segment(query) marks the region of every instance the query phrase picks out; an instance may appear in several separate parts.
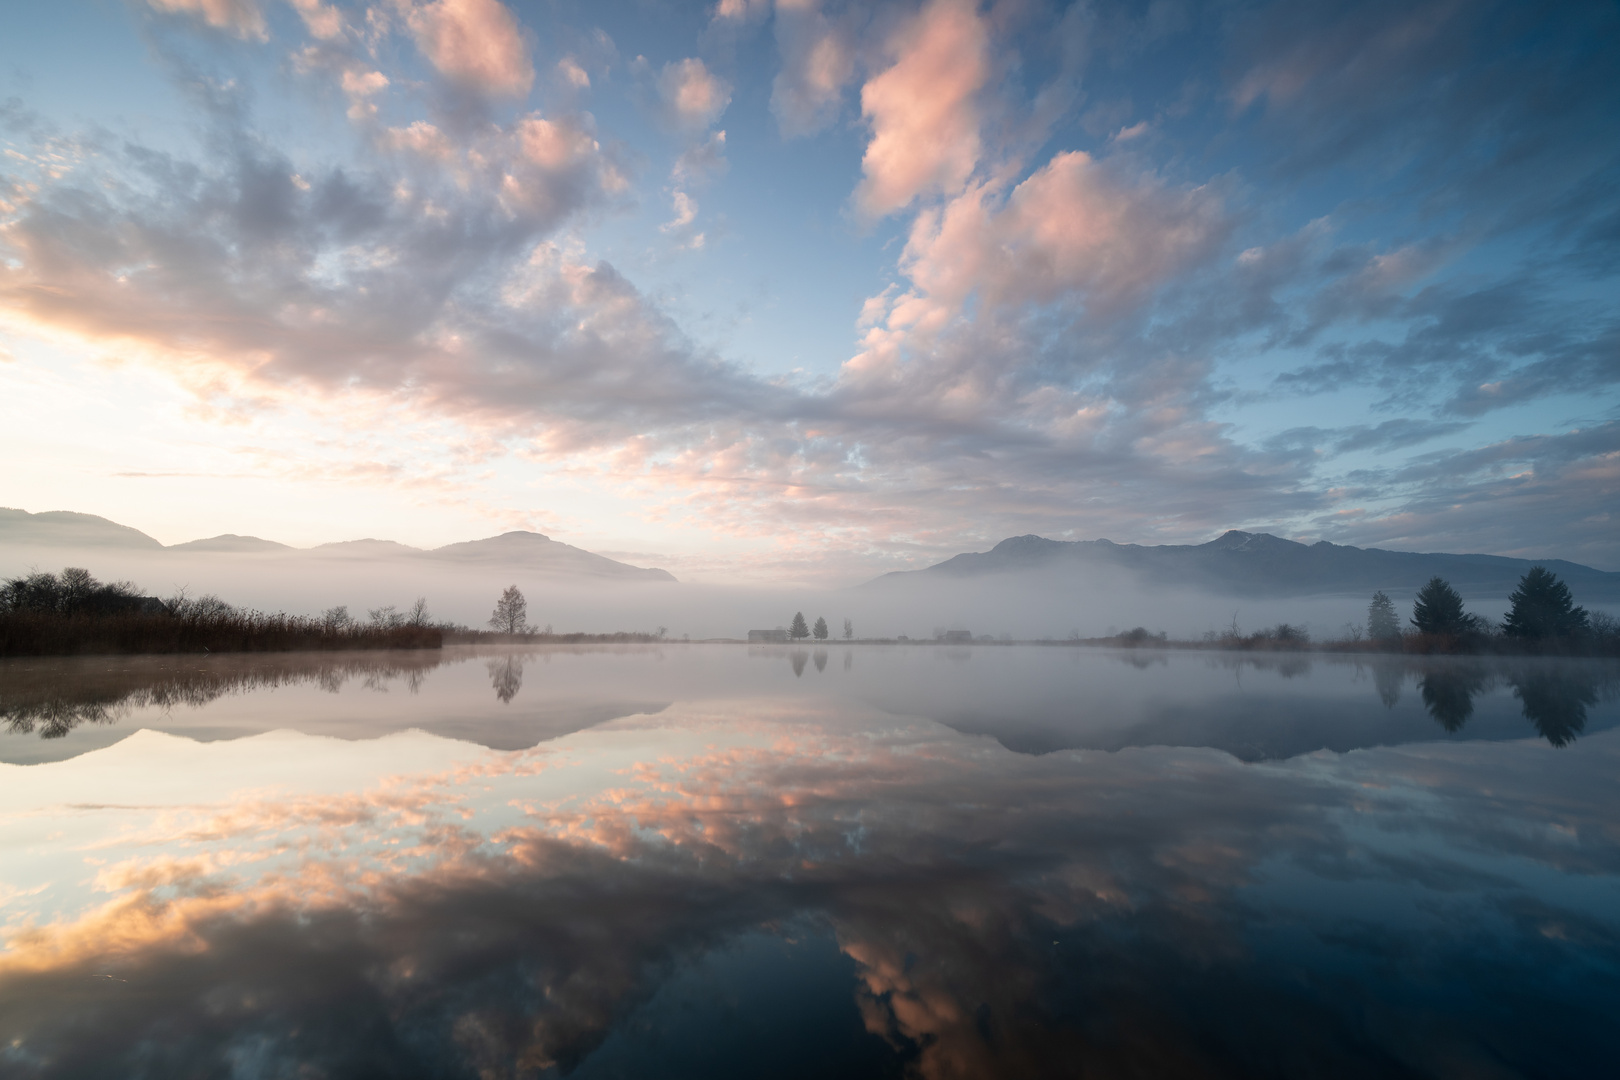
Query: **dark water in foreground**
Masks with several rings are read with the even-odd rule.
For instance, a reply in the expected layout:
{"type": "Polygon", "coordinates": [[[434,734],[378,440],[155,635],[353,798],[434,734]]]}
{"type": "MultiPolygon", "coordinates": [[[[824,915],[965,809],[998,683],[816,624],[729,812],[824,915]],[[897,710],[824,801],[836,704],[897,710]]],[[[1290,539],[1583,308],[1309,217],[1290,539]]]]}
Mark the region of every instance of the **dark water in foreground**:
{"type": "Polygon", "coordinates": [[[0,662],[0,1077],[1366,1076],[1569,1077],[1612,1075],[1620,1038],[1620,666],[1590,661],[1361,661],[1017,647],[674,648],[0,662]]]}

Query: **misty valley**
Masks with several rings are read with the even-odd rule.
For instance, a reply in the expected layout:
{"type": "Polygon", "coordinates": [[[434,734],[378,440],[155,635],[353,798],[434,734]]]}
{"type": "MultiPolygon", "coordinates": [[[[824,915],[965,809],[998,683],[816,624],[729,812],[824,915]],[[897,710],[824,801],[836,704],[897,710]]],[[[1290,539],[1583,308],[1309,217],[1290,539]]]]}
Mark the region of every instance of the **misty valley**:
{"type": "Polygon", "coordinates": [[[872,645],[496,646],[319,653],[18,658],[0,660],[0,927],[0,1073],[9,1076],[709,1076],[1414,1075],[1597,1076],[1613,1056],[1612,1012],[1620,1004],[1619,661],[1568,657],[1351,655],[952,644],[872,645]]]}

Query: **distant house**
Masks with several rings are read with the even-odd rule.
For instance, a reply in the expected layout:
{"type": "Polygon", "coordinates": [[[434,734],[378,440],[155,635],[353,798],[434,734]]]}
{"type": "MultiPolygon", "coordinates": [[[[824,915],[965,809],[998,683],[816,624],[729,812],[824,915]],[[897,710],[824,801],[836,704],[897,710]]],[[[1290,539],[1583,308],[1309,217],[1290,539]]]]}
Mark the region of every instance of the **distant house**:
{"type": "Polygon", "coordinates": [[[971,644],[974,639],[972,632],[967,630],[948,630],[944,632],[942,640],[948,644],[971,644]]]}
{"type": "Polygon", "coordinates": [[[748,640],[750,644],[763,643],[787,643],[789,639],[788,630],[782,626],[772,629],[754,629],[748,631],[748,640]]]}

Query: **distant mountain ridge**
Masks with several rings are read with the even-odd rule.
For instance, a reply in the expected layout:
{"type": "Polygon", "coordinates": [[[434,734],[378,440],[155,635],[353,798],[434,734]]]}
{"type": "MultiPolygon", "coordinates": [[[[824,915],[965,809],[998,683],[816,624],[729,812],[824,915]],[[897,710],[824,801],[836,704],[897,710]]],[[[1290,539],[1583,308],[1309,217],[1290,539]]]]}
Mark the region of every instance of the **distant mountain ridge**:
{"type": "Polygon", "coordinates": [[[215,537],[168,545],[169,550],[178,550],[219,552],[258,552],[295,550],[289,545],[262,539],[257,537],[234,534],[222,534],[215,537]]]}
{"type": "Polygon", "coordinates": [[[1267,534],[1232,530],[1205,544],[1147,546],[1106,541],[1054,541],[1033,534],[1005,539],[987,552],[963,553],[921,570],[892,572],[867,583],[866,587],[891,587],[900,583],[970,579],[995,574],[1061,573],[1066,570],[1103,570],[1133,574],[1152,584],[1255,596],[1294,596],[1356,593],[1367,594],[1379,589],[1409,594],[1438,574],[1467,595],[1506,596],[1532,566],[1544,566],[1564,579],[1579,599],[1620,600],[1620,573],[1608,572],[1559,559],[1531,560],[1489,555],[1403,552],[1319,542],[1308,545],[1267,534]]]}
{"type": "Polygon", "coordinates": [[[130,548],[160,551],[164,547],[159,541],[135,529],[98,516],[67,511],[52,511],[33,513],[11,508],[0,508],[0,543],[130,548]]]}
{"type": "Polygon", "coordinates": [[[141,531],[98,516],[67,511],[32,512],[0,507],[0,544],[57,548],[108,547],[157,552],[249,554],[312,558],[423,559],[469,565],[501,565],[567,577],[587,577],[606,580],[675,582],[675,577],[663,569],[637,567],[554,540],[542,534],[522,531],[425,550],[386,540],[366,539],[325,544],[306,550],[256,537],[228,534],[166,546],[141,531]]]}
{"type": "Polygon", "coordinates": [[[674,576],[661,569],[636,567],[551,539],[543,534],[521,531],[512,531],[498,536],[480,540],[450,544],[433,550],[433,558],[457,560],[466,563],[540,562],[587,576],[630,578],[653,581],[675,581],[674,576]]]}

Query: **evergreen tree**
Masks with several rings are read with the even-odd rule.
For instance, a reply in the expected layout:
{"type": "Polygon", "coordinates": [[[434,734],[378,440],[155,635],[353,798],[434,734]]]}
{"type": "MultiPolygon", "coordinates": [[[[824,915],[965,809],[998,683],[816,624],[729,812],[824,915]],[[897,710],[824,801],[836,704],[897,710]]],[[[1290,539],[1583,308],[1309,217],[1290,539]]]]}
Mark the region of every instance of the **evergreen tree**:
{"type": "Polygon", "coordinates": [[[1474,668],[1439,667],[1426,672],[1418,685],[1419,693],[1428,712],[1447,732],[1455,733],[1464,726],[1473,713],[1473,696],[1484,689],[1486,679],[1474,668]]]}
{"type": "Polygon", "coordinates": [[[813,634],[816,640],[820,641],[828,639],[829,633],[829,628],[824,617],[818,617],[813,628],[813,634]]]}
{"type": "Polygon", "coordinates": [[[790,624],[789,637],[795,640],[801,640],[810,637],[810,630],[802,612],[796,612],[790,624]]]}
{"type": "Polygon", "coordinates": [[[1553,746],[1562,747],[1573,741],[1584,729],[1588,708],[1598,703],[1598,692],[1589,677],[1569,669],[1560,670],[1530,669],[1509,677],[1513,695],[1520,700],[1524,715],[1553,746]]]}
{"type": "Polygon", "coordinates": [[[488,622],[498,632],[512,634],[523,633],[526,623],[526,599],[515,584],[504,590],[488,622]]]}
{"type": "Polygon", "coordinates": [[[1376,591],[1368,608],[1367,627],[1368,636],[1372,641],[1383,642],[1399,641],[1400,637],[1400,629],[1397,612],[1393,603],[1383,591],[1376,591]]]}
{"type": "Polygon", "coordinates": [[[853,639],[853,625],[851,620],[846,617],[843,621],[843,637],[847,640],[853,639]]]}
{"type": "Polygon", "coordinates": [[[1414,605],[1414,612],[1411,622],[1420,632],[1439,635],[1457,635],[1472,627],[1472,620],[1463,612],[1463,601],[1459,593],[1440,577],[1435,576],[1418,592],[1414,605]]]}
{"type": "Polygon", "coordinates": [[[1588,615],[1584,608],[1575,607],[1570,590],[1558,577],[1538,565],[1523,576],[1516,590],[1510,595],[1511,609],[1504,624],[1504,631],[1508,636],[1526,639],[1537,639],[1566,636],[1585,630],[1588,625],[1588,615]]]}

